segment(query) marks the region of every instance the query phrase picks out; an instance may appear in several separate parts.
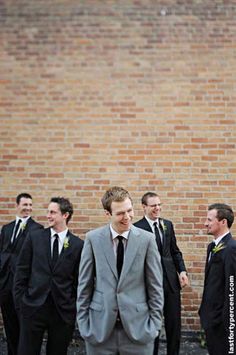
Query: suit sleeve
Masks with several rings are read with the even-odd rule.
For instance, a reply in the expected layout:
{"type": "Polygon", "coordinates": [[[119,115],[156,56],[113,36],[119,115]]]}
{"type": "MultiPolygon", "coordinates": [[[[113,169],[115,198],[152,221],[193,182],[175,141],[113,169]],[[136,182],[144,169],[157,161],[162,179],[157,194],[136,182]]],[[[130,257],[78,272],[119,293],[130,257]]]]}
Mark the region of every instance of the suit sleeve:
{"type": "MultiPolygon", "coordinates": [[[[84,242],[81,239],[79,244],[78,247],[80,250],[78,256],[77,263],[76,261],[73,273],[73,281],[74,279],[73,286],[73,292],[76,298],[77,294],[78,280],[79,271],[79,267],[81,258],[81,254],[84,242]]],[[[76,238],[78,238],[77,236],[76,238]]]]}
{"type": "Polygon", "coordinates": [[[161,262],[160,255],[158,251],[156,243],[155,238],[150,238],[150,242],[148,247],[146,259],[146,268],[145,272],[146,282],[146,287],[148,295],[148,301],[150,312],[150,316],[155,325],[156,330],[160,330],[162,323],[162,317],[164,301],[163,288],[163,278],[161,262]]]}
{"type": "Polygon", "coordinates": [[[77,323],[82,337],[85,331],[86,335],[89,324],[89,308],[94,288],[95,266],[95,262],[91,243],[88,237],[85,240],[85,241],[81,256],[79,271],[78,285],[77,298],[77,323]]]}
{"type": "Polygon", "coordinates": [[[228,333],[229,349],[230,347],[230,340],[235,343],[236,337],[236,329],[235,325],[236,319],[236,244],[234,241],[234,245],[227,249],[227,254],[225,260],[225,290],[224,301],[223,316],[224,324],[228,333]]]}
{"type": "Polygon", "coordinates": [[[182,254],[177,244],[174,228],[172,222],[170,222],[170,227],[171,243],[170,245],[171,253],[177,272],[179,273],[183,271],[186,271],[186,269],[182,254]]]}
{"type": "Polygon", "coordinates": [[[0,233],[0,270],[1,268],[1,254],[3,249],[4,235],[4,231],[5,227],[3,226],[0,233]]]}
{"type": "Polygon", "coordinates": [[[28,287],[28,282],[30,275],[31,271],[32,255],[32,241],[30,235],[28,234],[26,239],[24,243],[18,258],[18,261],[16,266],[16,270],[14,278],[13,289],[13,295],[16,309],[19,311],[22,298],[28,287]]]}

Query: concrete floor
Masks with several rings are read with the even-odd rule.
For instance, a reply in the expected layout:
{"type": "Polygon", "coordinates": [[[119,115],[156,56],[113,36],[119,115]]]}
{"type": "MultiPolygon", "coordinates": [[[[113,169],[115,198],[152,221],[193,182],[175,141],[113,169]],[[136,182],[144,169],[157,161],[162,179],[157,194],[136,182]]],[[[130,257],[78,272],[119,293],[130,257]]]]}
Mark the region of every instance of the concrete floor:
{"type": "MultiPolygon", "coordinates": [[[[200,345],[198,341],[188,340],[183,340],[181,344],[181,348],[180,355],[207,355],[208,353],[205,349],[201,348],[200,345]]],[[[68,355],[83,355],[87,354],[85,352],[84,343],[82,339],[80,339],[75,342],[77,343],[71,344],[71,345],[68,350],[68,355]]],[[[6,340],[2,337],[0,337],[0,355],[7,355],[6,344],[6,340]]],[[[166,355],[166,345],[165,341],[161,341],[159,355],[166,355]]],[[[41,355],[45,355],[46,354],[45,349],[45,344],[44,342],[42,349],[41,355]]]]}

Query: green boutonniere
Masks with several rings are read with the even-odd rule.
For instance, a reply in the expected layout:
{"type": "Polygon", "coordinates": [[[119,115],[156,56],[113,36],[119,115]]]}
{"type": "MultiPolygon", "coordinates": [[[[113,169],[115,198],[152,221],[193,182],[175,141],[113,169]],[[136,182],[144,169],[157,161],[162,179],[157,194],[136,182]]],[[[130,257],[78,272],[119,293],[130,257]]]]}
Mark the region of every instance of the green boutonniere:
{"type": "Polygon", "coordinates": [[[160,223],[162,228],[164,232],[165,234],[167,230],[167,226],[165,225],[163,220],[161,218],[160,223]]]}
{"type": "Polygon", "coordinates": [[[70,238],[66,237],[63,244],[64,249],[67,249],[69,246],[69,239],[70,238]]]}
{"type": "Polygon", "coordinates": [[[219,243],[219,244],[215,246],[212,250],[212,253],[215,254],[226,247],[227,246],[223,244],[225,243],[219,243]]]}
{"type": "Polygon", "coordinates": [[[22,222],[20,225],[20,230],[23,231],[24,231],[26,227],[26,223],[22,222]]]}

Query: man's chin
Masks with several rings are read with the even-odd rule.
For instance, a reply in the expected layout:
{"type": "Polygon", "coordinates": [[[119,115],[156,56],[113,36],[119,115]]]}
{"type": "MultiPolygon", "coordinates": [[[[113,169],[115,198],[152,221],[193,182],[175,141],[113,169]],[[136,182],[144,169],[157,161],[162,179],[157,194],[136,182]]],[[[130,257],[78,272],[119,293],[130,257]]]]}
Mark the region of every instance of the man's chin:
{"type": "Polygon", "coordinates": [[[131,224],[127,224],[129,225],[122,225],[121,227],[122,233],[130,230],[131,226],[131,224]]]}

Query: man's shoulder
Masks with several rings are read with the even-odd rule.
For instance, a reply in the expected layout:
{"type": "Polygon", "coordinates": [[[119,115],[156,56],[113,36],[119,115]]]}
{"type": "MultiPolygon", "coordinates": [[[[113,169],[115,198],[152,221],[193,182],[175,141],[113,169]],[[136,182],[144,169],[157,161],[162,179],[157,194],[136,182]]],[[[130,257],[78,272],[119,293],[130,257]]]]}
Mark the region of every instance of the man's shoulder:
{"type": "Polygon", "coordinates": [[[11,221],[7,223],[2,226],[2,230],[7,229],[10,227],[11,227],[15,224],[15,220],[11,221]]]}
{"type": "Polygon", "coordinates": [[[131,228],[131,232],[139,236],[139,238],[150,239],[155,239],[155,237],[153,233],[146,230],[140,228],[135,225],[132,225],[131,228]]]}
{"type": "Polygon", "coordinates": [[[36,221],[31,217],[30,217],[28,221],[28,226],[29,228],[40,229],[44,229],[44,226],[36,221]]]}
{"type": "Polygon", "coordinates": [[[109,224],[105,225],[104,225],[95,229],[91,230],[86,233],[86,238],[88,238],[92,239],[102,235],[106,234],[106,235],[110,233],[110,228],[109,224]]]}
{"type": "Polygon", "coordinates": [[[172,225],[174,223],[170,220],[165,218],[161,218],[161,221],[163,221],[163,223],[167,225],[168,224],[172,225]]]}
{"type": "Polygon", "coordinates": [[[135,226],[136,226],[140,224],[141,224],[147,220],[145,219],[147,218],[143,217],[132,224],[135,226]]]}
{"type": "MultiPolygon", "coordinates": [[[[229,238],[227,242],[226,243],[226,247],[229,251],[231,249],[235,251],[236,249],[236,241],[232,236],[230,232],[229,237],[229,238]]],[[[224,240],[223,243],[224,245],[224,240]]]]}
{"type": "Polygon", "coordinates": [[[74,242],[76,246],[83,246],[84,242],[80,237],[74,234],[69,230],[68,232],[68,236],[73,242],[73,244],[74,242]]]}
{"type": "MultiPolygon", "coordinates": [[[[45,238],[50,235],[50,228],[30,228],[27,232],[27,236],[33,240],[38,238],[45,238]]],[[[42,240],[44,239],[40,239],[42,240]]]]}

